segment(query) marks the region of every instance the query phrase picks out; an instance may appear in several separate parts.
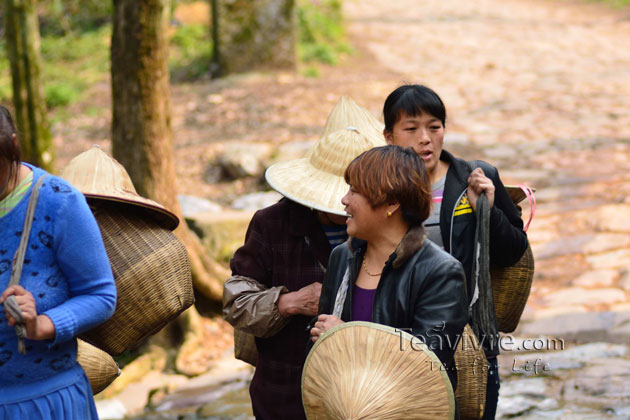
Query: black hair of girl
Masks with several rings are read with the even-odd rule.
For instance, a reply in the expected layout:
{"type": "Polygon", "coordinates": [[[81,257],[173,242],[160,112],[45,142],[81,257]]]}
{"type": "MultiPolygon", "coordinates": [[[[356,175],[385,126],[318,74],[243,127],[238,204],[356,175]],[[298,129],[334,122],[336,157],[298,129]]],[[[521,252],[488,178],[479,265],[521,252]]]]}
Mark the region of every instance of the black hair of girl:
{"type": "Polygon", "coordinates": [[[412,117],[416,117],[422,113],[428,114],[440,120],[445,128],[446,114],[446,110],[443,102],[436,92],[429,88],[423,85],[412,84],[410,85],[403,85],[391,92],[385,101],[383,109],[383,114],[385,127],[385,131],[391,132],[397,121],[405,114],[412,117]]]}
{"type": "Polygon", "coordinates": [[[7,186],[11,181],[15,181],[17,178],[21,160],[21,153],[18,143],[13,139],[17,132],[13,119],[8,109],[0,104],[0,197],[2,197],[7,186]]]}

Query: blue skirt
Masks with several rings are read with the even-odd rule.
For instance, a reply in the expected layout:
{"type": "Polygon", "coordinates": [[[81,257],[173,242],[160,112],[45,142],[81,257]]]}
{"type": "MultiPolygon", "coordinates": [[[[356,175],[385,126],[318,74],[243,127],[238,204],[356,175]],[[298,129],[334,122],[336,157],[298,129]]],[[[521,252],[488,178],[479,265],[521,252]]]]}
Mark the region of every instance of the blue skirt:
{"type": "Polygon", "coordinates": [[[5,388],[0,390],[0,420],[98,420],[98,417],[90,385],[82,368],[77,365],[72,369],[38,383],[5,388]]]}

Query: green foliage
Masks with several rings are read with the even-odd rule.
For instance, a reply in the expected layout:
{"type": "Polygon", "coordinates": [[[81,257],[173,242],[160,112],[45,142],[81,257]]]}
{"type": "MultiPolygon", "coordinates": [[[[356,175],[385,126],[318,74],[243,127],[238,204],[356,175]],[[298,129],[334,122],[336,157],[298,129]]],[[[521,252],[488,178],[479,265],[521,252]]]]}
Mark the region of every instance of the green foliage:
{"type": "Polygon", "coordinates": [[[40,29],[42,36],[51,35],[61,35],[73,32],[83,32],[97,29],[110,22],[113,10],[113,2],[100,0],[38,0],[38,13],[40,20],[40,29]]]}
{"type": "Polygon", "coordinates": [[[341,6],[341,0],[298,0],[297,7],[299,37],[298,52],[301,62],[319,62],[332,65],[337,63],[340,55],[352,53],[352,49],[346,41],[341,6]]]}
{"type": "Polygon", "coordinates": [[[302,74],[304,77],[315,78],[319,77],[320,73],[318,69],[316,67],[312,67],[310,66],[302,70],[302,74]]]}
{"type": "MultiPolygon", "coordinates": [[[[40,0],[37,7],[40,20],[42,68],[41,75],[46,102],[49,108],[56,109],[59,116],[64,115],[64,107],[82,99],[87,89],[94,84],[107,81],[109,76],[112,2],[99,0],[40,0]]],[[[336,64],[342,54],[349,54],[353,49],[346,43],[341,10],[341,0],[297,0],[298,30],[299,36],[298,53],[302,62],[336,64]]],[[[169,64],[172,81],[195,80],[209,73],[212,55],[212,42],[209,28],[200,24],[185,24],[179,26],[172,35],[169,54],[169,64]]],[[[0,102],[5,103],[12,101],[11,77],[4,36],[0,40],[0,102]]],[[[312,65],[301,71],[307,77],[319,77],[319,70],[312,65]]],[[[174,0],[173,5],[179,2],[185,2],[189,0],[174,0]]]]}
{"type": "Polygon", "coordinates": [[[45,86],[44,93],[45,100],[48,110],[59,106],[65,106],[75,101],[80,96],[80,90],[76,85],[62,82],[48,84],[45,86]]]}
{"type": "Polygon", "coordinates": [[[10,69],[10,64],[8,59],[5,54],[6,54],[6,43],[5,38],[0,38],[0,103],[5,104],[9,103],[12,99],[12,91],[10,69]]]}
{"type": "Polygon", "coordinates": [[[170,48],[169,65],[172,77],[174,81],[187,80],[194,80],[208,73],[210,66],[212,54],[212,42],[209,29],[205,26],[201,24],[188,24],[179,26],[171,38],[170,43],[170,48]]]}
{"type": "MultiPolygon", "coordinates": [[[[111,25],[107,24],[98,29],[83,33],[73,32],[63,36],[57,35],[46,35],[41,37],[40,51],[41,55],[41,80],[43,84],[44,95],[48,108],[54,108],[66,106],[80,99],[85,90],[93,84],[107,80],[109,69],[109,40],[111,36],[111,25]]],[[[9,61],[6,52],[5,40],[0,47],[0,101],[11,101],[12,90],[9,61]]]]}

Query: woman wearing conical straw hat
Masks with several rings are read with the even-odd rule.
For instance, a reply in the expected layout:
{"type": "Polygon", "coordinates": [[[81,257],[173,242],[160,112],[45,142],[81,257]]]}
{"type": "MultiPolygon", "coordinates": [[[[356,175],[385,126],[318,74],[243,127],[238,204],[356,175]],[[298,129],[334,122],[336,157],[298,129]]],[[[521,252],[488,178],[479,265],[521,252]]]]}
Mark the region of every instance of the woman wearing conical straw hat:
{"type": "Polygon", "coordinates": [[[253,411],[257,419],[274,420],[296,420],[305,419],[301,396],[301,375],[309,336],[306,327],[317,310],[322,281],[331,250],[346,240],[345,212],[340,201],[347,189],[343,176],[344,171],[351,160],[365,150],[385,144],[382,134],[383,126],[368,112],[349,99],[342,97],[330,114],[322,137],[305,158],[279,163],[269,168],[265,175],[269,184],[285,197],[277,203],[257,212],[251,220],[243,246],[237,250],[231,262],[232,275],[225,283],[223,301],[224,318],[236,328],[256,336],[257,359],[255,372],[250,387],[253,411]]]}
{"type": "Polygon", "coordinates": [[[385,325],[407,331],[424,343],[434,352],[445,367],[455,390],[457,378],[453,360],[455,344],[467,321],[465,278],[461,263],[426,238],[423,222],[429,216],[431,205],[431,192],[422,161],[413,150],[394,146],[383,146],[366,151],[352,161],[343,175],[350,188],[342,201],[349,216],[346,222],[349,241],[332,252],[321,293],[319,315],[310,333],[314,342],[330,328],[348,321],[367,321],[385,325]]]}

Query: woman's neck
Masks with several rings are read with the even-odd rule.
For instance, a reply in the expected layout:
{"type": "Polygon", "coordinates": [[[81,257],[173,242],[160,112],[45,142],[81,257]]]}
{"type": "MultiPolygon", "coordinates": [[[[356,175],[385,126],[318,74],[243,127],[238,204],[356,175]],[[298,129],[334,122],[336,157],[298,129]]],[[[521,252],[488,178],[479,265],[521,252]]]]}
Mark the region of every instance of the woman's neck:
{"type": "Polygon", "coordinates": [[[393,223],[389,226],[379,230],[379,235],[371,239],[367,240],[366,259],[383,262],[383,264],[387,261],[389,257],[395,250],[408,230],[409,227],[404,223],[393,223]]]}
{"type": "Polygon", "coordinates": [[[449,167],[449,163],[441,160],[438,160],[438,162],[433,172],[428,173],[429,181],[431,185],[435,183],[445,176],[447,172],[449,167]]]}
{"type": "MultiPolygon", "coordinates": [[[[6,197],[13,192],[18,185],[31,173],[31,169],[25,165],[19,164],[17,176],[12,177],[8,174],[9,177],[6,189],[4,191],[0,191],[0,201],[6,197]]],[[[5,181],[3,178],[2,182],[4,183],[5,181]]]]}

